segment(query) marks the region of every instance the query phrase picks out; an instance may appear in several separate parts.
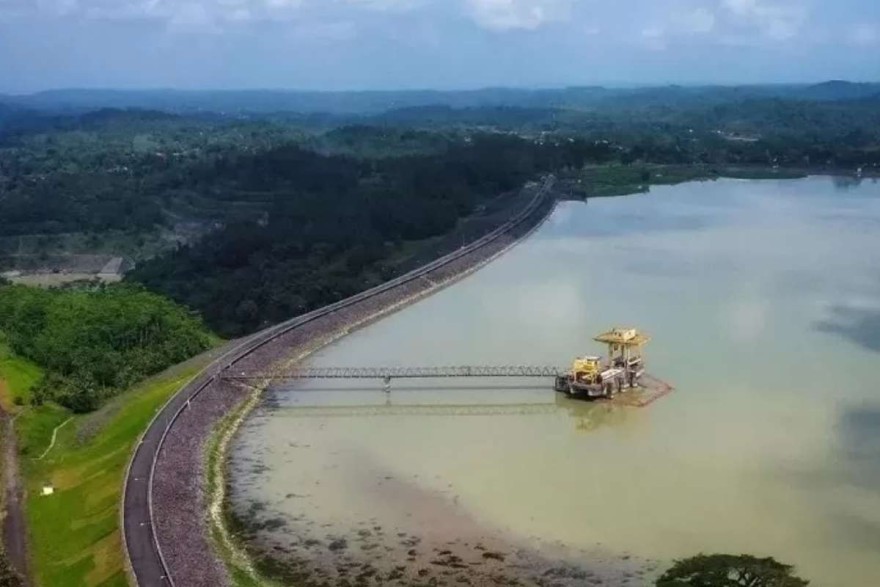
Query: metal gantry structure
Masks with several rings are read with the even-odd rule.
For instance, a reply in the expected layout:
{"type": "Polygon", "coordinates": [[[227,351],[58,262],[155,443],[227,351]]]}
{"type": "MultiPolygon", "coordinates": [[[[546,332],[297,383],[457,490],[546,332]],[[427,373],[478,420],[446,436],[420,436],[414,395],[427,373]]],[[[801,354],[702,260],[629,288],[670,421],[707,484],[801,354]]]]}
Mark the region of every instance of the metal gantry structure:
{"type": "Polygon", "coordinates": [[[377,379],[387,381],[394,379],[461,378],[478,377],[508,377],[533,378],[556,377],[567,371],[563,368],[552,366],[511,365],[505,366],[470,365],[453,366],[395,367],[309,367],[257,372],[238,371],[231,369],[224,372],[222,377],[227,380],[248,382],[256,381],[314,379],[377,379]]]}

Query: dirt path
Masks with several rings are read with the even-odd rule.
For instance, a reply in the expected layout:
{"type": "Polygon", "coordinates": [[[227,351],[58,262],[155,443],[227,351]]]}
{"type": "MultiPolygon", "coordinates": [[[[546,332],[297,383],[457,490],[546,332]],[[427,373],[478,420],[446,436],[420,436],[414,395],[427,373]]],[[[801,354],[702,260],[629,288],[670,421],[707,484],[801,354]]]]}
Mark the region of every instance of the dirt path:
{"type": "MultiPolygon", "coordinates": [[[[0,436],[2,449],[3,485],[5,514],[3,518],[2,538],[7,557],[14,568],[24,577],[28,577],[27,559],[26,528],[23,509],[24,503],[23,489],[21,485],[18,466],[18,453],[13,421],[9,413],[0,408],[0,436]]],[[[26,579],[25,583],[30,584],[26,579]]]]}
{"type": "Polygon", "coordinates": [[[51,442],[41,455],[36,458],[37,461],[42,460],[52,449],[56,445],[58,431],[71,421],[74,420],[72,416],[54,428],[52,433],[51,442]]]}

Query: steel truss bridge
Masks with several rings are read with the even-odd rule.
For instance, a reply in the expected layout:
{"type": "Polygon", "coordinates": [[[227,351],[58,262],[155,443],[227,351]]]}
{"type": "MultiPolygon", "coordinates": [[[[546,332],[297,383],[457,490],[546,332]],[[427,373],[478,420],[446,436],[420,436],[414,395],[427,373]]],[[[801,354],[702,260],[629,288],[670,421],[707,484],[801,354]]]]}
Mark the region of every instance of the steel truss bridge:
{"type": "Polygon", "coordinates": [[[394,379],[461,378],[488,377],[508,377],[533,378],[556,377],[564,374],[566,370],[553,366],[533,366],[521,365],[499,366],[465,366],[415,367],[311,367],[261,372],[240,372],[230,369],[221,374],[223,379],[243,382],[256,381],[313,379],[377,379],[387,381],[394,379]]]}

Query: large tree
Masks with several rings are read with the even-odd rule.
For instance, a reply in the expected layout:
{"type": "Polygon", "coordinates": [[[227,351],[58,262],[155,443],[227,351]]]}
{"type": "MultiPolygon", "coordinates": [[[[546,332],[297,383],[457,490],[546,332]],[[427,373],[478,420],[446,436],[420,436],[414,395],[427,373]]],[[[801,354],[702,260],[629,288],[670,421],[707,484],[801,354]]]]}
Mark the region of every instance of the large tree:
{"type": "Polygon", "coordinates": [[[793,575],[794,567],[777,561],[773,557],[761,558],[750,555],[701,554],[677,561],[656,582],[657,587],[806,587],[810,582],[793,575]]]}

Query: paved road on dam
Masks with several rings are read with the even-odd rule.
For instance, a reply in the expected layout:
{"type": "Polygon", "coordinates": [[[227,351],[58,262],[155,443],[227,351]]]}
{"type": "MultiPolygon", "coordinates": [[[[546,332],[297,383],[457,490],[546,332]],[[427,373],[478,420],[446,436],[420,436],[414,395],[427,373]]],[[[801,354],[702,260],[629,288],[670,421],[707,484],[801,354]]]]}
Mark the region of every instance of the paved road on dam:
{"type": "Polygon", "coordinates": [[[200,393],[219,380],[222,372],[264,345],[284,334],[320,318],[369,300],[439,271],[473,253],[491,249],[490,243],[502,242],[498,237],[511,233],[526,222],[541,222],[552,209],[542,211],[542,204],[546,203],[555,178],[548,176],[528,206],[502,226],[467,246],[409,273],[370,290],[267,329],[242,340],[234,342],[198,376],[175,394],[155,416],[136,448],[126,475],[121,513],[124,545],[128,559],[129,570],[138,585],[145,586],[174,585],[174,579],[168,576],[168,566],[156,536],[153,516],[152,485],[157,462],[166,437],[177,419],[200,393]],[[539,217],[533,218],[538,211],[539,217]]]}
{"type": "Polygon", "coordinates": [[[123,508],[124,541],[131,567],[138,585],[149,586],[168,584],[161,552],[154,537],[151,517],[150,480],[158,452],[168,429],[179,412],[186,407],[187,403],[212,382],[223,368],[223,361],[216,361],[203,374],[187,385],[169,401],[149,427],[138,446],[130,465],[124,489],[123,508]]]}

